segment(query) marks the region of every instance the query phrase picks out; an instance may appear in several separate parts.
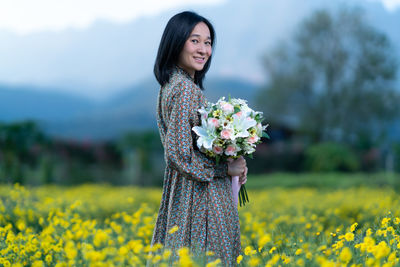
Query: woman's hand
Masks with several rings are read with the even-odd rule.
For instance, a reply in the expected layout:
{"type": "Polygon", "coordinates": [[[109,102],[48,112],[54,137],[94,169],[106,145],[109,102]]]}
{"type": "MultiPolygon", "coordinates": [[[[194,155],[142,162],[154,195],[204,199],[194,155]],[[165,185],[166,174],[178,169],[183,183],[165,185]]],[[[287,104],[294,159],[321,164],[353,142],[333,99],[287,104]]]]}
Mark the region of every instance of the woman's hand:
{"type": "Polygon", "coordinates": [[[247,176],[247,171],[246,171],[247,167],[246,166],[246,162],[245,160],[242,156],[235,160],[232,159],[228,159],[228,174],[231,176],[240,176],[246,172],[246,174],[247,176]]]}
{"type": "Polygon", "coordinates": [[[247,181],[247,177],[248,169],[246,166],[245,169],[244,173],[241,174],[239,178],[239,182],[241,186],[242,185],[246,183],[247,181]]]}

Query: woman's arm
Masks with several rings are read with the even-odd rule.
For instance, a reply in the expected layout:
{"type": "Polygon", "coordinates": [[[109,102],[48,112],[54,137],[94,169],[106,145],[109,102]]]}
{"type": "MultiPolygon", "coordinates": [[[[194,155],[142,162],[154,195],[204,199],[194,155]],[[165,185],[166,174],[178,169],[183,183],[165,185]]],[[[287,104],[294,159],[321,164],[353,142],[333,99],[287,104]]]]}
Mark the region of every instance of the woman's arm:
{"type": "Polygon", "coordinates": [[[189,179],[201,182],[209,182],[215,177],[227,177],[227,162],[222,162],[217,166],[215,161],[208,158],[204,154],[199,151],[194,149],[194,145],[192,134],[192,120],[193,113],[196,113],[199,106],[199,100],[195,92],[196,88],[188,82],[183,81],[177,84],[170,103],[172,110],[169,116],[169,123],[165,143],[166,145],[165,150],[168,162],[171,166],[181,172],[189,179]]]}

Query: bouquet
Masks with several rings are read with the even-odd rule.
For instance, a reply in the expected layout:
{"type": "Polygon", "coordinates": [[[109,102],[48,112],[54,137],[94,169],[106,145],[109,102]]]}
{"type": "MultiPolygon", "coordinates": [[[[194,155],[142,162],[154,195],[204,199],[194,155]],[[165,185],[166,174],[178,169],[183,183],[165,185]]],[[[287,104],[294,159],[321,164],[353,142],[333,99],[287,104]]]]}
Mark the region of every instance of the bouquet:
{"type": "MultiPolygon", "coordinates": [[[[229,158],[237,158],[243,155],[247,155],[252,159],[252,153],[255,152],[256,145],[261,142],[261,137],[270,138],[265,131],[269,124],[262,126],[263,117],[263,113],[255,111],[248,107],[247,101],[236,98],[229,98],[227,101],[223,96],[216,104],[210,103],[206,106],[198,110],[201,116],[201,125],[191,128],[197,134],[197,145],[200,151],[211,157],[216,158],[217,165],[221,159],[227,160],[229,158]]],[[[232,191],[234,200],[237,206],[239,197],[240,207],[250,200],[249,199],[244,185],[240,186],[238,175],[232,178],[232,191]]]]}

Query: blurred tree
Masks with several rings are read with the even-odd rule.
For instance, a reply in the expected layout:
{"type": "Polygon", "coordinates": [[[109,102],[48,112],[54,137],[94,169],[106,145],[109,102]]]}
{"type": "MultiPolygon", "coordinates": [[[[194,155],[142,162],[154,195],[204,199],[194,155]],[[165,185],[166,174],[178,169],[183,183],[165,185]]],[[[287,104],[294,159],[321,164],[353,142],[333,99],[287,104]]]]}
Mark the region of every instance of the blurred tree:
{"type": "Polygon", "coordinates": [[[143,132],[134,132],[126,134],[119,140],[118,145],[123,155],[124,166],[128,181],[140,185],[153,185],[160,183],[156,180],[160,177],[159,169],[154,162],[157,158],[156,155],[162,154],[162,147],[159,135],[156,131],[145,131],[143,132]]]}
{"type": "Polygon", "coordinates": [[[358,159],[354,152],[350,148],[345,145],[336,143],[329,142],[325,142],[312,145],[307,148],[305,153],[306,155],[305,166],[307,170],[314,172],[325,172],[346,171],[344,172],[356,171],[360,168],[358,159]]]}
{"type": "Polygon", "coordinates": [[[295,35],[292,42],[280,44],[273,52],[265,56],[264,62],[268,75],[268,83],[260,92],[257,98],[259,106],[268,116],[270,121],[276,121],[293,127],[311,137],[312,142],[330,141],[343,142],[367,148],[372,146],[376,141],[384,139],[383,135],[387,125],[392,122],[399,111],[398,106],[400,98],[394,87],[395,76],[397,67],[394,53],[386,36],[367,23],[362,11],[358,9],[342,9],[336,12],[321,10],[314,13],[308,18],[303,21],[295,35]]]}
{"type": "Polygon", "coordinates": [[[33,157],[34,151],[36,149],[40,149],[40,146],[46,145],[47,141],[45,137],[34,122],[30,121],[25,121],[11,124],[0,124],[0,181],[5,182],[20,183],[24,183],[23,170],[26,164],[33,166],[36,162],[37,157],[33,157]]]}

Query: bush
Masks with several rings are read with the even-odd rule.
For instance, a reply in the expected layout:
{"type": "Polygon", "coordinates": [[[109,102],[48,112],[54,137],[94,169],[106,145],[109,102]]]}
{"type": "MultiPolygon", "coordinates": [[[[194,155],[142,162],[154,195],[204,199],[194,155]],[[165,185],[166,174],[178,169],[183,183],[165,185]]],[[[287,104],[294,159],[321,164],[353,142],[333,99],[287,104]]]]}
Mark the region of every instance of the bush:
{"type": "Polygon", "coordinates": [[[305,155],[306,159],[305,163],[306,165],[306,169],[315,172],[323,172],[346,171],[355,171],[359,170],[360,166],[359,161],[357,157],[351,149],[346,146],[342,144],[327,142],[313,145],[306,149],[305,155]]]}

